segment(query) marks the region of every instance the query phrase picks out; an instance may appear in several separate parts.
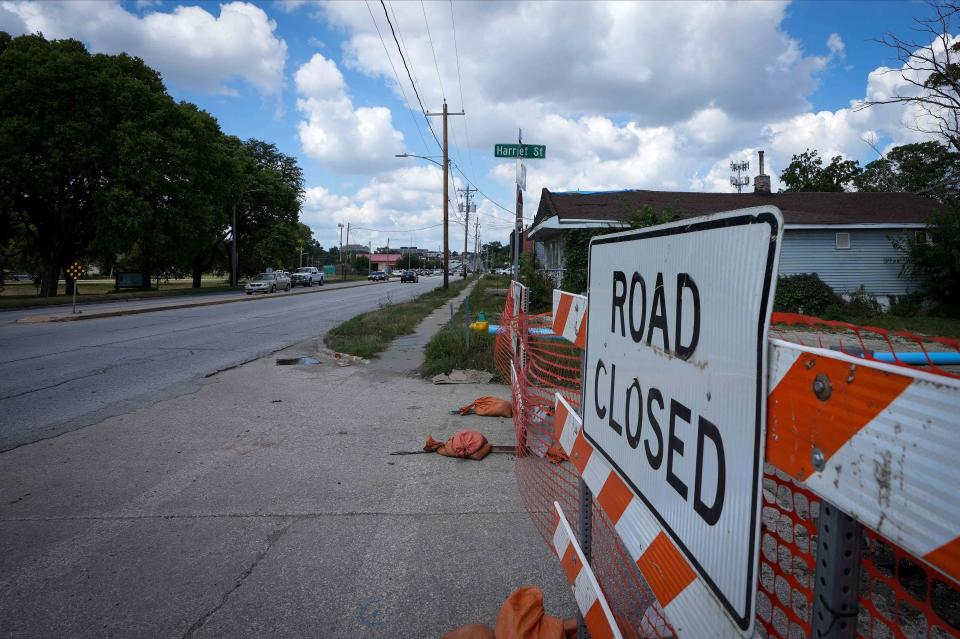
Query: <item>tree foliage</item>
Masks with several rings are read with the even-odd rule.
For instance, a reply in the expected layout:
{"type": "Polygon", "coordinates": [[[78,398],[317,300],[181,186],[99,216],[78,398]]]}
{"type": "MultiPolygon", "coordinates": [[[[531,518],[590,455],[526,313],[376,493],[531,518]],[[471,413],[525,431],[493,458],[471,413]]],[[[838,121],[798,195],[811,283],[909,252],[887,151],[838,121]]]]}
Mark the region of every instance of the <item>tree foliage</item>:
{"type": "Polygon", "coordinates": [[[899,75],[902,83],[894,83],[893,91],[887,96],[861,102],[855,108],[859,110],[880,105],[895,104],[907,106],[907,116],[911,118],[910,129],[939,138],[955,151],[960,151],[960,41],[954,41],[953,35],[960,12],[960,2],[941,0],[927,3],[933,13],[927,17],[915,19],[912,30],[916,35],[908,39],[889,32],[876,41],[892,50],[900,66],[886,71],[899,75]]]}
{"type": "MultiPolygon", "coordinates": [[[[579,294],[585,293],[587,289],[587,275],[590,241],[593,237],[610,233],[621,229],[612,226],[607,229],[587,229],[574,231],[566,233],[564,237],[564,273],[560,288],[566,291],[579,294]]],[[[629,212],[626,221],[628,228],[634,229],[666,223],[678,219],[678,215],[669,206],[659,213],[647,205],[629,212]]]]}
{"type": "Polygon", "coordinates": [[[925,195],[943,201],[957,196],[960,179],[960,154],[941,143],[934,141],[895,146],[884,157],[869,163],[855,180],[858,191],[894,192],[907,192],[925,195]]]}
{"type": "Polygon", "coordinates": [[[12,37],[0,31],[0,250],[7,260],[13,254],[20,264],[36,263],[42,277],[41,295],[55,295],[64,268],[75,260],[96,260],[108,268],[117,263],[146,273],[193,272],[195,286],[200,286],[200,273],[225,259],[231,208],[237,206],[242,271],[253,272],[268,266],[294,266],[301,246],[311,240],[309,228],[298,222],[304,180],[297,162],[268,142],[225,137],[214,118],[190,103],[178,103],[167,94],[159,74],[138,59],[125,55],[92,55],[76,40],[46,40],[40,35],[12,37]]]}
{"type": "Polygon", "coordinates": [[[925,295],[953,313],[960,313],[960,214],[955,203],[941,208],[930,220],[925,233],[917,233],[894,241],[894,246],[904,254],[905,258],[902,263],[902,276],[919,279],[925,295]]]}
{"type": "Polygon", "coordinates": [[[780,179],[786,186],[783,192],[844,192],[854,185],[857,178],[861,172],[858,161],[852,160],[846,160],[839,156],[835,156],[827,166],[823,166],[823,160],[819,155],[818,151],[809,149],[798,155],[793,155],[791,162],[784,170],[780,179]]]}

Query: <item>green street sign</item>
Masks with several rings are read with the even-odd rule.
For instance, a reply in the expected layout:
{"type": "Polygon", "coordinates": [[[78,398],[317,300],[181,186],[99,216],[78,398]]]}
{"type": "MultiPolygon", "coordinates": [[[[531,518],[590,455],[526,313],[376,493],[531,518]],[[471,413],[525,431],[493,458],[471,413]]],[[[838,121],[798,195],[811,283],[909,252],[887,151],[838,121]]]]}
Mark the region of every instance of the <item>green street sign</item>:
{"type": "Polygon", "coordinates": [[[545,145],[513,144],[495,144],[495,157],[502,158],[544,159],[546,155],[546,149],[545,145]]]}

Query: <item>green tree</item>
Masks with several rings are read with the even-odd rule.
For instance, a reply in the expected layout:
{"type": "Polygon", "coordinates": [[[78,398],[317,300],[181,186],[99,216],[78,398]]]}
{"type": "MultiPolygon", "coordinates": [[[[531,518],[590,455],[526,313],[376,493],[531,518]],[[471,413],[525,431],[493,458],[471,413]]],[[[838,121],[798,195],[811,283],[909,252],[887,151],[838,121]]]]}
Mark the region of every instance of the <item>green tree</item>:
{"type": "Polygon", "coordinates": [[[493,241],[483,245],[483,251],[488,257],[488,262],[494,268],[499,268],[511,263],[511,257],[509,247],[504,245],[498,241],[493,241]]]}
{"type": "Polygon", "coordinates": [[[90,55],[81,43],[74,40],[48,41],[38,34],[11,38],[5,33],[0,38],[0,204],[9,222],[22,228],[30,251],[39,257],[42,280],[41,295],[56,296],[58,277],[69,263],[86,255],[89,245],[96,236],[98,218],[106,203],[106,194],[116,175],[125,131],[144,125],[150,119],[154,106],[166,95],[160,76],[138,59],[123,55],[90,55]]]}
{"type": "Polygon", "coordinates": [[[960,313],[960,212],[955,204],[943,206],[930,220],[925,234],[916,234],[900,239],[893,239],[894,246],[902,252],[905,258],[902,263],[901,276],[918,279],[926,296],[942,305],[945,310],[953,314],[960,313]]]}
{"type": "Polygon", "coordinates": [[[206,262],[203,257],[208,255],[227,225],[226,203],[229,195],[224,188],[224,172],[227,162],[222,144],[223,136],[215,119],[188,103],[175,104],[172,100],[160,98],[146,124],[134,128],[127,126],[120,133],[119,162],[112,181],[105,191],[104,206],[98,220],[98,233],[92,247],[105,255],[112,249],[126,254],[148,278],[150,273],[191,271],[197,288],[206,262]]]}
{"type": "Polygon", "coordinates": [[[268,266],[291,266],[297,263],[292,256],[300,254],[298,245],[311,237],[299,226],[299,215],[304,189],[303,173],[295,158],[282,154],[274,144],[254,139],[241,143],[249,158],[242,183],[236,190],[240,260],[239,271],[248,274],[258,273],[268,266]]]}
{"type": "Polygon", "coordinates": [[[862,101],[854,108],[858,110],[888,104],[909,105],[912,120],[909,128],[939,139],[960,153],[960,41],[954,40],[960,8],[960,4],[953,0],[936,0],[926,4],[932,14],[914,20],[911,30],[915,35],[906,39],[888,32],[876,40],[894,53],[901,82],[883,99],[862,101]]]}
{"type": "Polygon", "coordinates": [[[930,141],[926,142],[904,145],[893,148],[882,158],[869,163],[854,181],[859,191],[897,192],[907,192],[925,195],[943,201],[957,196],[960,179],[960,154],[940,142],[930,141]]]}
{"type": "MultiPolygon", "coordinates": [[[[564,239],[564,272],[560,288],[569,292],[582,294],[587,292],[587,274],[590,240],[596,236],[612,233],[623,229],[611,226],[607,229],[585,229],[567,233],[564,239]]],[[[659,213],[647,205],[639,209],[633,209],[628,215],[626,221],[628,228],[635,229],[666,223],[676,219],[680,216],[669,206],[659,213]]]]}
{"type": "Polygon", "coordinates": [[[791,162],[782,173],[780,179],[786,186],[783,192],[842,192],[853,186],[856,179],[862,171],[857,160],[845,160],[840,156],[835,156],[827,166],[823,167],[823,161],[816,150],[808,149],[802,153],[793,156],[791,162]]]}

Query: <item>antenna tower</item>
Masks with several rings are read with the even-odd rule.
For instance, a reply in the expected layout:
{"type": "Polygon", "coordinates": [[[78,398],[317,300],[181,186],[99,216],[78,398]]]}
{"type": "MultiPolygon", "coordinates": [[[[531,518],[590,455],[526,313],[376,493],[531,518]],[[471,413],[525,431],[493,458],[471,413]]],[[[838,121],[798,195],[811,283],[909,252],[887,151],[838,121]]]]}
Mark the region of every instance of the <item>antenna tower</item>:
{"type": "Polygon", "coordinates": [[[731,161],[730,166],[731,172],[736,173],[730,177],[730,184],[736,188],[738,193],[742,193],[743,187],[750,184],[750,179],[748,175],[741,175],[749,170],[750,166],[749,161],[731,161]]]}

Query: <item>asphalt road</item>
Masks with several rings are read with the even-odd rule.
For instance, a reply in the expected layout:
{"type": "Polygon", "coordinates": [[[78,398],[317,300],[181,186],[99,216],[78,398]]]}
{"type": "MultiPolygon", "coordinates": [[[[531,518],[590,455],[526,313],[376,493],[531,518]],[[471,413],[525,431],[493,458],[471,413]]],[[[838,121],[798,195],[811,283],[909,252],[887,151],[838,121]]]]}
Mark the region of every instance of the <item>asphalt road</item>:
{"type": "Polygon", "coordinates": [[[23,312],[0,314],[0,451],[56,436],[171,397],[196,391],[208,376],[321,334],[352,316],[378,307],[381,303],[403,301],[439,286],[441,278],[429,277],[416,284],[387,283],[339,290],[329,289],[306,295],[279,295],[248,303],[219,305],[65,323],[15,324],[23,312]]]}

